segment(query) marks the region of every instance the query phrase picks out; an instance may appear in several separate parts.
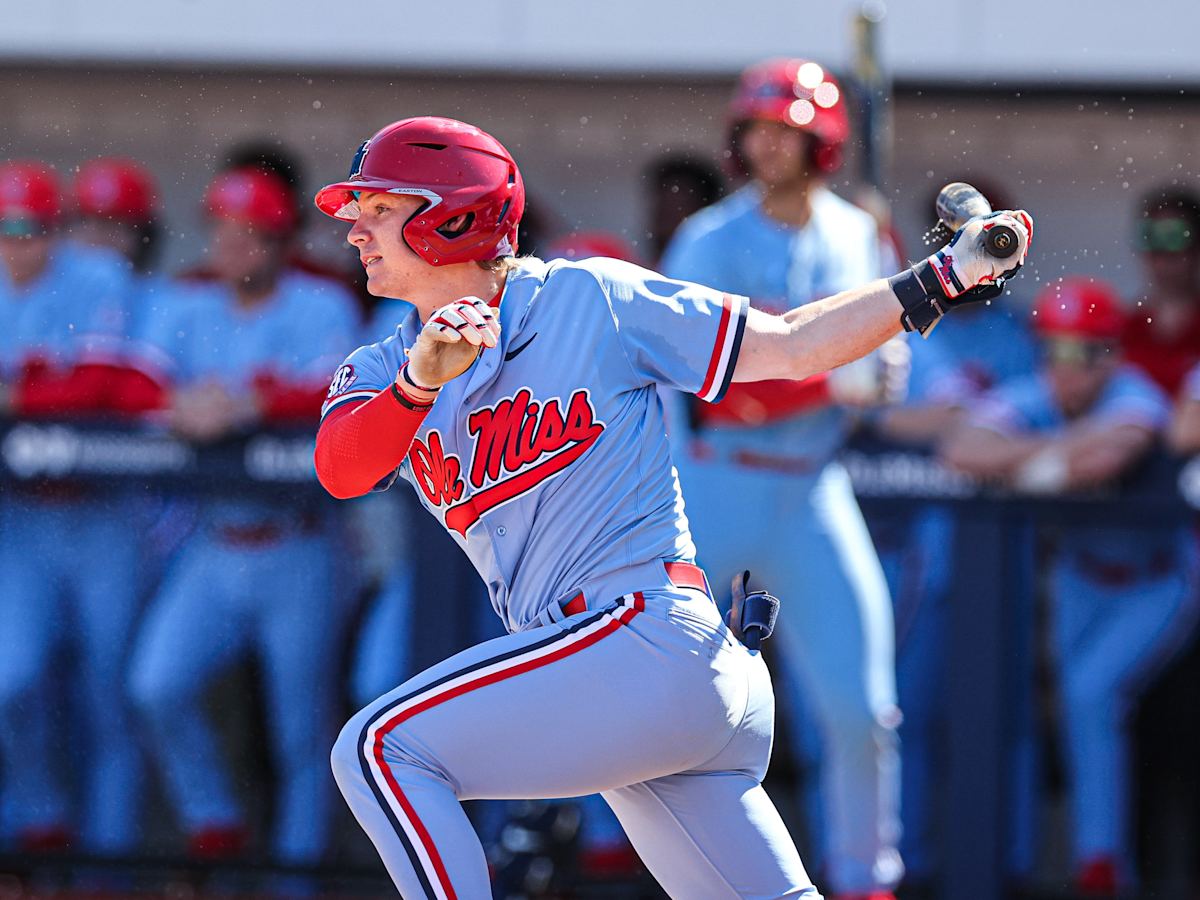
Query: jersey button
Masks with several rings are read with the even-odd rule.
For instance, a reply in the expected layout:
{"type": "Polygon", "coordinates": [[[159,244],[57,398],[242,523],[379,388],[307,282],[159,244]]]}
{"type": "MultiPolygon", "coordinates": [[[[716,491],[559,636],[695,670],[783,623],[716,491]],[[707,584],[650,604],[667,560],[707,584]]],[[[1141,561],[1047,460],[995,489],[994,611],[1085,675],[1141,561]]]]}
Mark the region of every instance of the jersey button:
{"type": "Polygon", "coordinates": [[[506,527],[500,525],[496,530],[497,535],[502,537],[506,535],[507,531],[506,527]]]}

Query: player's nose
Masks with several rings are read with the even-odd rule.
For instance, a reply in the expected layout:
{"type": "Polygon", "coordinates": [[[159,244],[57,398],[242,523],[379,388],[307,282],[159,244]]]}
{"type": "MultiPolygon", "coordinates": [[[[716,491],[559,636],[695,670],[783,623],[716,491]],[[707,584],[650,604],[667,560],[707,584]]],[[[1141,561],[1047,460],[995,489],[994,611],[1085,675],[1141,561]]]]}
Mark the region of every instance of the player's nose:
{"type": "Polygon", "coordinates": [[[358,246],[362,245],[369,237],[369,231],[363,222],[362,217],[355,219],[347,235],[347,240],[351,245],[358,246]]]}

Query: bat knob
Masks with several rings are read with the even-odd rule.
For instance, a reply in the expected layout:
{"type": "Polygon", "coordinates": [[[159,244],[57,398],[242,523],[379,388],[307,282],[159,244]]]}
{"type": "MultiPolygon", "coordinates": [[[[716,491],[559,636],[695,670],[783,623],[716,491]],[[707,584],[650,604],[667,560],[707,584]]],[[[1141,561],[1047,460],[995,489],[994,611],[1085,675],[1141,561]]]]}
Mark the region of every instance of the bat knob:
{"type": "Polygon", "coordinates": [[[1019,239],[1014,229],[1005,225],[998,225],[985,232],[985,248],[990,255],[998,259],[1006,259],[1012,256],[1017,250],[1019,246],[1019,239]]]}

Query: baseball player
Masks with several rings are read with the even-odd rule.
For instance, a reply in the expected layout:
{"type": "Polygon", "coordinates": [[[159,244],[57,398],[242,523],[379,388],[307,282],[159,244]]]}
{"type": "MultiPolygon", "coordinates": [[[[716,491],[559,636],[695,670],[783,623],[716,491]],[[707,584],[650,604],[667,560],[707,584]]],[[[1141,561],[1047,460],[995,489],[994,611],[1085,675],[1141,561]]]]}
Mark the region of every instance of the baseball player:
{"type": "MultiPolygon", "coordinates": [[[[8,483],[0,493],[3,539],[0,543],[0,756],[4,761],[6,830],[19,850],[59,848],[69,843],[93,853],[129,852],[137,844],[141,767],[122,690],[124,669],[137,611],[138,546],[135,531],[114,526],[119,508],[114,496],[81,483],[8,483]],[[80,769],[81,807],[77,815],[67,797],[73,780],[61,766],[61,726],[50,715],[66,705],[54,684],[55,660],[65,646],[74,651],[79,675],[70,700],[80,714],[71,731],[71,748],[89,763],[80,769]]],[[[122,412],[113,386],[120,382],[130,286],[126,265],[115,255],[66,240],[62,230],[62,192],[53,171],[36,163],[8,162],[0,168],[0,414],[27,418],[111,415],[122,412]]]]}
{"type": "Polygon", "coordinates": [[[1200,359],[1200,197],[1193,191],[1173,186],[1163,186],[1149,193],[1143,200],[1138,233],[1138,249],[1146,280],[1145,291],[1138,299],[1135,315],[1129,316],[1122,342],[1126,358],[1140,368],[1170,396],[1177,396],[1187,373],[1200,359]]]}
{"type": "MultiPolygon", "coordinates": [[[[693,431],[679,436],[677,460],[701,563],[721,586],[744,566],[792,601],[780,623],[781,661],[788,689],[783,702],[794,724],[816,720],[820,766],[819,815],[809,797],[810,820],[823,823],[827,877],[840,896],[887,895],[904,872],[898,853],[899,764],[892,611],[887,584],[845,472],[833,459],[852,424],[838,390],[863,364],[807,381],[735,385],[721,406],[698,408],[693,431]]],[[[752,178],[748,185],[684,222],[666,251],[661,268],[669,275],[749,296],[754,307],[777,315],[884,274],[881,239],[875,219],[825,188],[824,179],[837,170],[850,127],[838,83],[818,64],[797,58],[762,62],[744,71],[731,104],[731,149],[752,178]]],[[[867,403],[890,393],[883,363],[867,372],[867,403]]]]}
{"type": "MultiPolygon", "coordinates": [[[[1133,877],[1128,836],[1128,717],[1148,679],[1187,639],[1197,618],[1194,545],[1185,528],[1102,524],[1065,525],[1050,572],[1049,586],[1053,607],[1052,639],[1058,662],[1067,767],[1072,782],[1071,801],[1077,885],[1092,895],[1112,896],[1133,877]]],[[[1122,362],[1118,341],[1125,324],[1115,290],[1102,282],[1072,277],[1046,288],[1037,299],[1035,325],[1044,352],[1038,371],[1010,381],[991,392],[945,449],[953,465],[979,476],[1003,478],[1019,489],[1043,495],[1075,490],[1109,481],[1129,469],[1151,446],[1168,419],[1167,398],[1145,375],[1122,362]]]]}
{"type": "MultiPolygon", "coordinates": [[[[130,687],[193,855],[229,855],[244,849],[247,838],[242,811],[203,707],[204,690],[223,669],[253,653],[260,662],[277,784],[271,851],[283,861],[317,862],[328,838],[328,794],[321,746],[330,732],[336,698],[330,667],[339,649],[344,617],[336,597],[326,509],[304,497],[282,504],[251,495],[211,497],[203,506],[200,526],[186,541],[152,601],[131,664],[130,687]]],[[[209,441],[262,425],[293,425],[311,418],[319,408],[328,369],[358,332],[352,299],[339,285],[286,267],[289,238],[297,217],[285,184],[274,175],[251,168],[221,172],[210,185],[203,204],[212,229],[210,256],[219,280],[182,286],[146,326],[144,342],[159,349],[169,404],[167,418],[178,433],[197,441],[209,441]]]]}
{"type": "Polygon", "coordinates": [[[321,483],[336,497],[359,496],[403,477],[469,556],[488,588],[492,606],[509,633],[458,654],[407,681],[351,718],[332,749],[337,784],[406,898],[488,897],[486,858],[458,801],[474,798],[553,798],[603,792],[651,872],[674,897],[819,897],[762,785],[774,726],[770,678],[754,645],[766,620],[722,622],[695,554],[664,433],[658,383],[719,400],[733,381],[808,377],[867,353],[900,330],[899,318],[922,332],[955,303],[997,293],[993,281],[1008,274],[979,249],[990,220],[1013,224],[1026,248],[1031,224],[1024,212],[974,220],[940,253],[891,279],[874,281],[780,316],[755,310],[742,298],[609,259],[549,263],[513,255],[525,192],[520,173],[505,147],[477,128],[452,120],[422,116],[389,125],[361,145],[347,178],[318,192],[318,207],[347,222],[374,295],[404,297],[416,307],[394,337],[356,350],[334,374],[317,439],[316,464],[321,483]]]}

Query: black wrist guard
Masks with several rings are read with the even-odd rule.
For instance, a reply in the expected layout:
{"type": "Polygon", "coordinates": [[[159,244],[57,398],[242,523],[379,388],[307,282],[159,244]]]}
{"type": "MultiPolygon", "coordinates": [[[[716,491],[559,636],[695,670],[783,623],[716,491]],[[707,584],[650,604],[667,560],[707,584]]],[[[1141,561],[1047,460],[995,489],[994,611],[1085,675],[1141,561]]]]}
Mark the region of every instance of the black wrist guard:
{"type": "Polygon", "coordinates": [[[904,309],[899,321],[906,332],[916,331],[923,336],[927,335],[946,312],[957,306],[993,299],[1003,294],[1005,279],[1000,277],[995,283],[978,285],[952,298],[946,295],[930,261],[926,258],[909,269],[888,279],[889,284],[904,309]]]}
{"type": "Polygon", "coordinates": [[[923,260],[907,270],[888,279],[889,284],[903,308],[899,321],[906,332],[918,331],[922,336],[931,330],[947,309],[947,299],[928,260],[923,260]]]}

